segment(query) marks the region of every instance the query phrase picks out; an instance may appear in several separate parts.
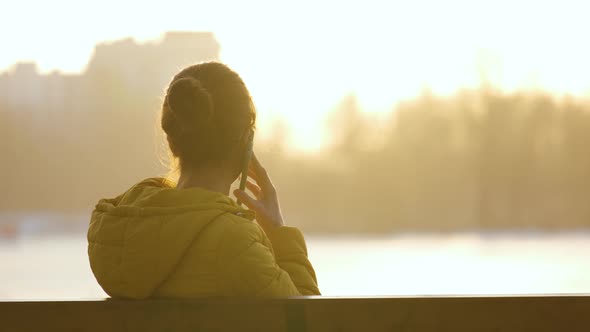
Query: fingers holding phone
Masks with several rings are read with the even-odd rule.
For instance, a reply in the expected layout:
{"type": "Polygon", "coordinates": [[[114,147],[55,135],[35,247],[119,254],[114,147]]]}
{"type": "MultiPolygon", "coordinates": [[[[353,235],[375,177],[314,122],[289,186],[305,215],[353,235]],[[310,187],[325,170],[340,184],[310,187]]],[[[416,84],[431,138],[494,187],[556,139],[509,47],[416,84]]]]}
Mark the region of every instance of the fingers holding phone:
{"type": "Polygon", "coordinates": [[[253,153],[249,165],[248,176],[251,180],[246,181],[246,187],[253,195],[248,194],[245,190],[236,189],[233,194],[248,208],[256,212],[256,219],[263,229],[267,230],[285,225],[284,223],[276,190],[266,170],[253,153]]]}

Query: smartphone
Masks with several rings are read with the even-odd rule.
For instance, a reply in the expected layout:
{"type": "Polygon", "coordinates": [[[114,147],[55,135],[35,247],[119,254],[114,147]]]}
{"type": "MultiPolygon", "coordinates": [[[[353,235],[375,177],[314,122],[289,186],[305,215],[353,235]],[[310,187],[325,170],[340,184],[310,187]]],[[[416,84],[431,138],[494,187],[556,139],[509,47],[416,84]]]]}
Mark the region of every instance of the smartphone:
{"type": "MultiPolygon", "coordinates": [[[[242,167],[241,177],[239,187],[240,190],[245,191],[248,175],[250,159],[251,159],[253,151],[253,144],[254,132],[252,131],[249,136],[247,144],[247,146],[244,157],[242,167]]],[[[238,198],[237,202],[240,207],[242,203],[238,198]]]]}

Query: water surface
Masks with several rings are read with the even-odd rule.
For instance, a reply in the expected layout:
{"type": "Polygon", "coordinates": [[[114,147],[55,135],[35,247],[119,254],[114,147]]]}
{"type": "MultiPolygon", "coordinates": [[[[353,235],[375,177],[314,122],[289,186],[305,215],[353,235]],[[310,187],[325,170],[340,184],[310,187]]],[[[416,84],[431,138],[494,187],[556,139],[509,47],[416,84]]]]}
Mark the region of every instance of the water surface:
{"type": "MultiPolygon", "coordinates": [[[[372,295],[466,294],[579,293],[590,293],[590,232],[549,234],[543,233],[471,233],[427,235],[409,234],[384,237],[307,237],[310,257],[315,267],[321,291],[325,295],[372,295]]],[[[67,235],[27,236],[12,240],[0,239],[0,299],[76,298],[101,297],[107,296],[94,280],[87,258],[85,233],[67,235]]]]}

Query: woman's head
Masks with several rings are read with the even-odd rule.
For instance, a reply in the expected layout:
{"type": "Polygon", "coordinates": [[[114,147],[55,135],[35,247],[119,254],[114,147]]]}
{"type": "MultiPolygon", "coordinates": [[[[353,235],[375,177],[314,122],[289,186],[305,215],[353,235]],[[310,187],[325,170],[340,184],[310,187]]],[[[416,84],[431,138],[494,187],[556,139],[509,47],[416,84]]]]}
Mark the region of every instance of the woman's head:
{"type": "Polygon", "coordinates": [[[168,143],[173,156],[178,159],[178,164],[181,170],[189,168],[197,168],[205,166],[216,166],[229,162],[239,169],[239,160],[235,160],[244,153],[249,135],[254,130],[256,114],[252,99],[248,90],[239,75],[224,64],[213,62],[208,62],[187,67],[181,71],[174,77],[167,90],[162,109],[161,126],[166,134],[168,143]]]}

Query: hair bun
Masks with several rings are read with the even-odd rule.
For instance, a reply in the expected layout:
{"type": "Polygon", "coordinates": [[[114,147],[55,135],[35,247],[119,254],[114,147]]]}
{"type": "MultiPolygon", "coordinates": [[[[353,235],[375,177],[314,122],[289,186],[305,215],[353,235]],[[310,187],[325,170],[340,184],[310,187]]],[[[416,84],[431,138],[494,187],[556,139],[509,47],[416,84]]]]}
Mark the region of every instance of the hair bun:
{"type": "Polygon", "coordinates": [[[187,129],[192,128],[204,128],[210,121],[212,110],[212,100],[208,91],[202,86],[201,82],[194,78],[190,77],[187,77],[178,79],[171,84],[166,97],[166,101],[171,111],[185,124],[183,127],[187,129]]]}
{"type": "MultiPolygon", "coordinates": [[[[180,168],[199,167],[208,163],[216,163],[232,160],[246,148],[244,140],[242,136],[245,130],[253,130],[256,116],[255,109],[249,92],[240,76],[225,65],[217,62],[206,62],[187,67],[175,75],[166,91],[162,106],[161,126],[165,133],[172,155],[178,160],[180,168]]],[[[240,164],[235,167],[240,168],[240,164]]]]}

